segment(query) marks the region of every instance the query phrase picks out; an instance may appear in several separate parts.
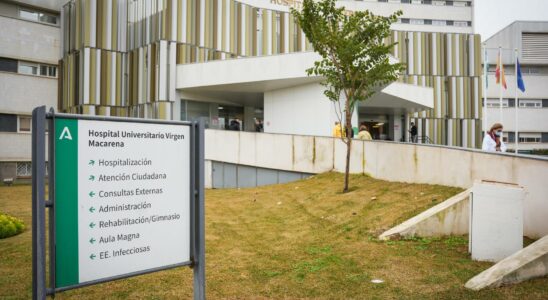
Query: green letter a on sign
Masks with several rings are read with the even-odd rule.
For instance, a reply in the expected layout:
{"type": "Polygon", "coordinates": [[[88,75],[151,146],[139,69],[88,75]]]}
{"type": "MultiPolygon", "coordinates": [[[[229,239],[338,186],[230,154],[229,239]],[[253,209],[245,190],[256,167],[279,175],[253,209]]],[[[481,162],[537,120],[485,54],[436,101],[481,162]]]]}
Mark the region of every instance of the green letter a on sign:
{"type": "Polygon", "coordinates": [[[65,126],[61,133],[60,138],[59,136],[59,140],[65,139],[72,140],[72,137],[70,132],[67,126],[65,126]]]}

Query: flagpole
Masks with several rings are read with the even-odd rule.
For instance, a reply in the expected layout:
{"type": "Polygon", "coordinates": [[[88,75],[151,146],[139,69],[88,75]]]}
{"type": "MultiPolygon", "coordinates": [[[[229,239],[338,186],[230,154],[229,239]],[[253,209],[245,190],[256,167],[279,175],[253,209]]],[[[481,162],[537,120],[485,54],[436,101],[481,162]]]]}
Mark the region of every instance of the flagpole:
{"type": "Polygon", "coordinates": [[[489,65],[488,61],[486,44],[484,42],[483,46],[484,50],[484,97],[483,106],[484,110],[483,117],[485,130],[486,132],[488,127],[487,110],[487,102],[488,76],[488,71],[489,65]]]}
{"type": "MultiPolygon", "coordinates": [[[[499,122],[504,125],[503,122],[503,115],[502,117],[503,109],[502,111],[503,103],[502,97],[503,93],[502,91],[503,87],[503,68],[502,53],[502,49],[500,45],[499,47],[499,67],[500,77],[499,82],[500,80],[499,91],[499,122]]],[[[501,138],[502,140],[502,135],[501,138]]]]}
{"type": "Polygon", "coordinates": [[[518,50],[519,49],[515,48],[515,81],[516,85],[515,90],[515,154],[517,155],[518,154],[519,144],[518,146],[519,141],[519,137],[518,116],[518,105],[519,107],[518,98],[518,50]]]}

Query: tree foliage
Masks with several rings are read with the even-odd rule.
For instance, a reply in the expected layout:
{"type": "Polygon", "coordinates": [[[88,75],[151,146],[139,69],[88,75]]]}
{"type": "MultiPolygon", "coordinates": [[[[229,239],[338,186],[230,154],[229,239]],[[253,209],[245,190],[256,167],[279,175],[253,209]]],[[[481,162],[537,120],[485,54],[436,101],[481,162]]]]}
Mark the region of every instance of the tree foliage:
{"type": "Polygon", "coordinates": [[[381,87],[396,80],[403,69],[403,64],[390,60],[390,53],[396,43],[389,43],[390,27],[402,13],[399,11],[387,17],[374,15],[369,10],[347,13],[344,7],[337,8],[334,0],[324,0],[317,2],[313,0],[305,0],[300,11],[292,9],[292,13],[316,52],[323,58],[315,62],[313,67],[306,70],[308,75],[322,76],[325,80],[321,84],[326,87],[324,94],[329,100],[340,103],[341,94],[344,98],[344,127],[348,131],[343,140],[347,145],[347,158],[345,186],[344,190],[348,191],[348,177],[350,158],[351,139],[348,129],[352,129],[351,117],[358,102],[367,100],[381,87]]]}
{"type": "Polygon", "coordinates": [[[347,14],[344,7],[337,8],[334,0],[326,0],[319,2],[311,0],[304,0],[302,11],[292,9],[292,13],[296,16],[300,26],[316,52],[322,56],[322,60],[315,62],[314,67],[307,69],[308,75],[322,76],[326,79],[322,84],[327,87],[325,94],[331,101],[339,101],[341,91],[349,101],[351,109],[357,102],[367,100],[375,93],[375,88],[387,84],[396,80],[403,69],[403,64],[390,62],[389,55],[395,44],[386,42],[391,33],[390,27],[402,13],[399,11],[387,17],[374,15],[369,11],[358,11],[347,14]]]}

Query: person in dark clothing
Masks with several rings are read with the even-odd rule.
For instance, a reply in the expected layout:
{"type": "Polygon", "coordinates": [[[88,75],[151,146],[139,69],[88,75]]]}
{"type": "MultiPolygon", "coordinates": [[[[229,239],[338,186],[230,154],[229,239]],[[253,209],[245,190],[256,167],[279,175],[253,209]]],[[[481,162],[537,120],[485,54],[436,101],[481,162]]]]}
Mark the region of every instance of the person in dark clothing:
{"type": "Polygon", "coordinates": [[[417,128],[413,122],[411,122],[411,128],[409,132],[410,132],[411,136],[411,142],[413,143],[417,143],[418,133],[418,132],[417,128]]]}
{"type": "Polygon", "coordinates": [[[229,130],[240,131],[240,124],[237,119],[235,119],[230,121],[229,130]]]}
{"type": "Polygon", "coordinates": [[[255,131],[258,132],[262,132],[264,127],[263,128],[263,123],[260,119],[256,119],[255,117],[255,131]]]}

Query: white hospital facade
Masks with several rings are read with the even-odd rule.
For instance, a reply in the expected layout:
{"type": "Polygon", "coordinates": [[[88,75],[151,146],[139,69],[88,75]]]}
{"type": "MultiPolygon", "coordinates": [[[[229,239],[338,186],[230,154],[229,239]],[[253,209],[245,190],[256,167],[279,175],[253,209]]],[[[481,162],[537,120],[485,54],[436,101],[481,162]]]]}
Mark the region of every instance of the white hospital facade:
{"type": "MultiPolygon", "coordinates": [[[[204,120],[210,129],[226,129],[232,119],[241,119],[243,131],[255,131],[255,118],[263,121],[265,133],[329,136],[337,119],[332,103],[324,97],[320,78],[306,76],[305,69],[318,59],[286,5],[296,1],[268,0],[131,0],[106,1],[94,0],[51,1],[21,0],[17,1],[0,1],[0,27],[5,28],[0,35],[0,138],[0,177],[25,177],[30,169],[29,115],[34,106],[45,105],[66,113],[179,120],[204,120]]],[[[390,59],[406,64],[406,70],[396,82],[379,88],[373,99],[359,105],[353,118],[353,126],[365,121],[375,139],[408,141],[409,122],[417,123],[421,142],[476,148],[480,146],[482,135],[482,54],[480,35],[474,34],[473,1],[388,0],[384,1],[338,1],[350,11],[370,9],[375,14],[387,15],[401,9],[404,13],[394,26],[391,41],[398,42],[390,59]]]]}

